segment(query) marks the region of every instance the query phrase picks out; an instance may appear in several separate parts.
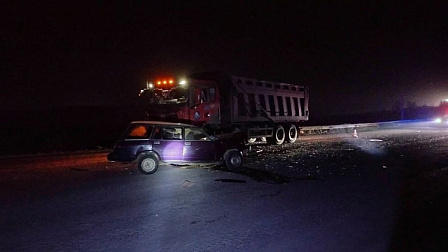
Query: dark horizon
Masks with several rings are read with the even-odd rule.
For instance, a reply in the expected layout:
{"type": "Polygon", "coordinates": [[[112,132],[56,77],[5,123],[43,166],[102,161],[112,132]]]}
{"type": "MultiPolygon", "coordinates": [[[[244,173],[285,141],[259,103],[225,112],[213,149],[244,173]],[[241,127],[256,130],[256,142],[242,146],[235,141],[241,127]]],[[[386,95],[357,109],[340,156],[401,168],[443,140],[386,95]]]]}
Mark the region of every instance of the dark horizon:
{"type": "Polygon", "coordinates": [[[161,75],[185,76],[195,72],[215,71],[267,80],[297,83],[310,87],[310,114],[329,115],[371,112],[391,109],[397,101],[414,102],[418,105],[436,106],[443,99],[448,97],[448,27],[445,21],[447,4],[425,3],[409,3],[405,4],[356,2],[327,4],[319,3],[297,3],[271,4],[231,2],[226,5],[201,1],[178,3],[161,1],[143,4],[114,4],[58,2],[49,1],[35,6],[10,1],[2,11],[2,28],[4,35],[1,41],[3,64],[0,77],[4,88],[0,101],[1,108],[46,108],[70,106],[136,105],[138,92],[148,80],[161,75]]]}

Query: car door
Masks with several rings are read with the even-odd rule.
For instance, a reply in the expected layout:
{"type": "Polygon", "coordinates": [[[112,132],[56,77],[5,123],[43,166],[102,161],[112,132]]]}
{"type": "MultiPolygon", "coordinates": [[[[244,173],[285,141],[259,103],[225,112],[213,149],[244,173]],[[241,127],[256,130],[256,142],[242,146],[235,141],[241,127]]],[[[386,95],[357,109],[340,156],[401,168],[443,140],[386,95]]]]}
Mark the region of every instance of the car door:
{"type": "Polygon", "coordinates": [[[183,161],[183,150],[184,144],[183,137],[183,131],[182,127],[178,126],[158,126],[154,128],[153,141],[153,151],[157,152],[161,158],[162,161],[183,161]]]}
{"type": "Polygon", "coordinates": [[[184,156],[184,161],[192,162],[203,161],[212,161],[216,160],[216,142],[211,139],[208,135],[202,128],[194,127],[186,127],[184,131],[185,135],[184,156]]]}

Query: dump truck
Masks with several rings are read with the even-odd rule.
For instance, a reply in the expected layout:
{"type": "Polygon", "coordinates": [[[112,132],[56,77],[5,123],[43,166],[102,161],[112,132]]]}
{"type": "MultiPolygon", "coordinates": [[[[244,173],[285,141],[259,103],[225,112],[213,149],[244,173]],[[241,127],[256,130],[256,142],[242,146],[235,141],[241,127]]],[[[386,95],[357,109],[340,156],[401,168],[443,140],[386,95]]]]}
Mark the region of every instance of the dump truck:
{"type": "Polygon", "coordinates": [[[299,135],[299,123],[309,119],[309,88],[303,85],[272,81],[267,81],[251,78],[228,75],[220,73],[197,73],[189,76],[185,79],[163,78],[153,81],[148,81],[146,87],[139,92],[147,107],[146,112],[149,120],[155,120],[185,123],[204,126],[215,134],[222,134],[236,132],[241,132],[248,142],[252,142],[258,139],[265,139],[269,143],[279,145],[285,142],[294,143],[299,135]]]}

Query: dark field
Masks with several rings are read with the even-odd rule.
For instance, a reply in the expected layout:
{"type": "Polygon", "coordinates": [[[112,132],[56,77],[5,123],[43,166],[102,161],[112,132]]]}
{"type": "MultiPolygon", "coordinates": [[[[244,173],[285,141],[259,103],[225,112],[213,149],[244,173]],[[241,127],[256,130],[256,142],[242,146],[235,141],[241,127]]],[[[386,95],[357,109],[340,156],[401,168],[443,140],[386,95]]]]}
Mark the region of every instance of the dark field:
{"type": "Polygon", "coordinates": [[[122,132],[130,121],[144,119],[144,110],[140,108],[130,107],[74,107],[72,108],[61,108],[45,110],[25,111],[15,111],[1,112],[2,122],[0,128],[0,136],[2,140],[2,144],[0,148],[0,156],[7,155],[47,153],[71,151],[98,150],[111,148],[121,132],[122,132]]]}

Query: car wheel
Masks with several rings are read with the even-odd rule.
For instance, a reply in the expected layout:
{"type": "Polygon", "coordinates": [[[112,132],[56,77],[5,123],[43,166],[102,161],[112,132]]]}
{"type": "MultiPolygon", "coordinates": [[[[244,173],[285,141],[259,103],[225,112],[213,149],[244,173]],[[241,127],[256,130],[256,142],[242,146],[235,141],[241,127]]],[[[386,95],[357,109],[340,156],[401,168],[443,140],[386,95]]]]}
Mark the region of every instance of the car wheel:
{"type": "Polygon", "coordinates": [[[297,139],[298,135],[298,131],[296,126],[293,124],[292,123],[289,127],[288,132],[288,134],[286,134],[287,139],[285,140],[290,143],[294,143],[297,139]]]}
{"type": "Polygon", "coordinates": [[[277,125],[274,130],[274,134],[273,137],[268,138],[268,140],[270,144],[279,145],[283,144],[283,143],[285,139],[285,132],[284,128],[280,125],[277,125]]]}
{"type": "Polygon", "coordinates": [[[146,174],[146,175],[155,173],[157,170],[159,165],[159,161],[157,157],[155,155],[151,154],[146,154],[141,157],[138,162],[138,168],[141,173],[146,174]]]}
{"type": "Polygon", "coordinates": [[[240,168],[242,166],[243,162],[243,158],[241,152],[240,152],[236,150],[229,151],[226,156],[225,154],[224,161],[226,166],[230,169],[240,168]]]}

